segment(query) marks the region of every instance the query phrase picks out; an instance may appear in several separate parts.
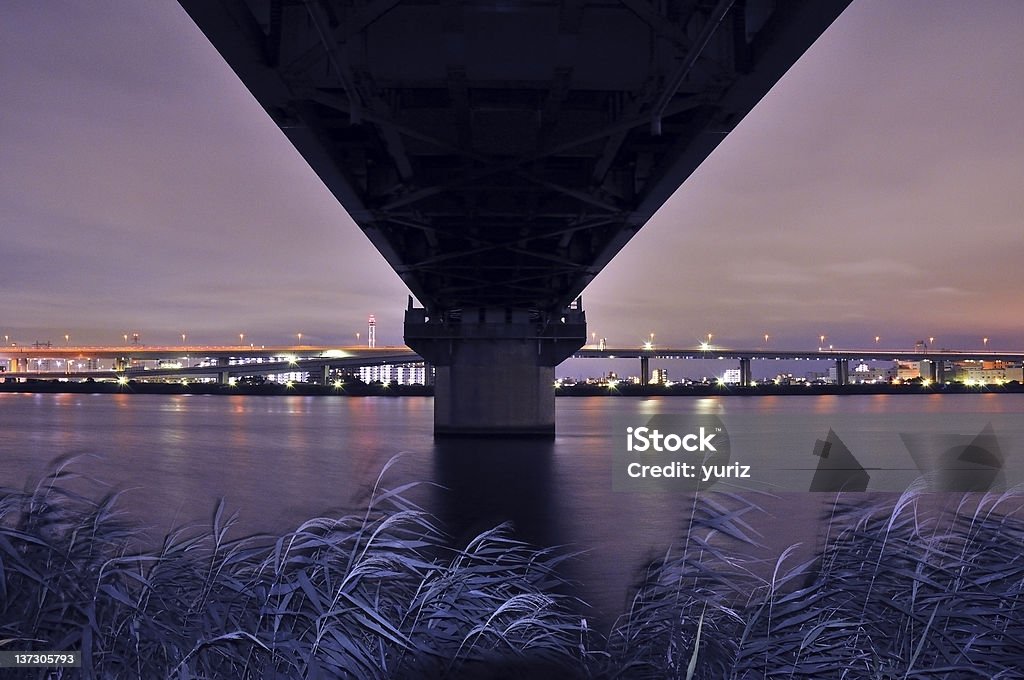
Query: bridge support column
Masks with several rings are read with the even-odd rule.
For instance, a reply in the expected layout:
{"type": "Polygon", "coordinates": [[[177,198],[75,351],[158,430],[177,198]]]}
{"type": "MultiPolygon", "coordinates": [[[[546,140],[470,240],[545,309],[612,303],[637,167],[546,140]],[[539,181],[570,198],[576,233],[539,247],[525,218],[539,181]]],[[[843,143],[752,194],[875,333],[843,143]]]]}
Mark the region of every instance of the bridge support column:
{"type": "Polygon", "coordinates": [[[836,359],[836,384],[842,386],[849,385],[849,362],[845,359],[836,359]]]}
{"type": "Polygon", "coordinates": [[[581,309],[569,309],[545,319],[532,318],[526,311],[491,308],[464,308],[459,319],[447,314],[440,318],[428,317],[425,309],[410,309],[406,312],[405,337],[406,344],[435,367],[434,430],[436,436],[553,436],[555,431],[554,367],[582,347],[586,339],[585,315],[581,309]]]}
{"type": "Polygon", "coordinates": [[[219,357],[217,360],[218,367],[226,367],[218,372],[218,383],[224,385],[230,384],[230,371],[225,368],[229,365],[229,359],[226,357],[219,357]]]}
{"type": "Polygon", "coordinates": [[[11,373],[16,373],[22,371],[22,360],[19,358],[11,358],[9,363],[9,367],[8,371],[11,373]]]}
{"type": "Polygon", "coordinates": [[[740,385],[743,387],[749,387],[752,383],[751,358],[740,358],[740,385]]]}
{"type": "Polygon", "coordinates": [[[131,361],[129,357],[125,357],[116,357],[113,362],[113,370],[116,372],[122,372],[126,371],[129,366],[131,361]]]}
{"type": "Polygon", "coordinates": [[[651,379],[649,363],[649,357],[645,356],[640,356],[640,369],[641,385],[647,385],[650,383],[651,379]]]}
{"type": "Polygon", "coordinates": [[[945,361],[940,360],[933,363],[934,369],[934,382],[938,384],[945,384],[946,380],[945,375],[945,361]]]}

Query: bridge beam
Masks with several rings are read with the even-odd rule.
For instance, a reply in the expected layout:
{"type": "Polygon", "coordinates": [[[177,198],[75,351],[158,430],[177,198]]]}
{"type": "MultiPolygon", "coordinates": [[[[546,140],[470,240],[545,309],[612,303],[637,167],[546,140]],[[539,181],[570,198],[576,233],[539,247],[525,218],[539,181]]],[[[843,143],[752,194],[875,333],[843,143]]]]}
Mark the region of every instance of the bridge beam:
{"type": "Polygon", "coordinates": [[[582,347],[587,337],[583,310],[569,309],[545,322],[532,319],[526,311],[491,308],[465,308],[460,319],[427,317],[425,309],[407,309],[405,324],[405,342],[435,368],[434,436],[531,436],[554,437],[555,428],[554,367],[582,347]]]}

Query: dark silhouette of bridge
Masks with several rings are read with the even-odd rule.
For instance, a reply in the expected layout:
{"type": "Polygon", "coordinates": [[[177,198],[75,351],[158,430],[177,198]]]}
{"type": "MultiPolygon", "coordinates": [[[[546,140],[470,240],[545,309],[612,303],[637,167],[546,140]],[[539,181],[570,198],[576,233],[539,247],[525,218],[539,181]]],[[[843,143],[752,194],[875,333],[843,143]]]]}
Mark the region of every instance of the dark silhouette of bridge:
{"type": "Polygon", "coordinates": [[[448,2],[411,0],[178,0],[424,307],[409,305],[405,325],[406,344],[436,367],[435,432],[439,434],[554,434],[554,367],[586,342],[585,314],[576,300],[585,287],[844,9],[850,0],[564,0],[472,0],[448,2]]]}

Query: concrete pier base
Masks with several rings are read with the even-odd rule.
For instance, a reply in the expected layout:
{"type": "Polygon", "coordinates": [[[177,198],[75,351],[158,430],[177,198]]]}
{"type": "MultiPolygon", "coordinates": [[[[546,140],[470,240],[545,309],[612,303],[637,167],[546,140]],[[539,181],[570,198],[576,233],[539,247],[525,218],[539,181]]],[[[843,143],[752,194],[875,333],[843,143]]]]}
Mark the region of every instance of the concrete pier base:
{"type": "Polygon", "coordinates": [[[462,310],[460,314],[430,318],[422,308],[406,311],[405,342],[435,368],[434,436],[518,436],[553,437],[555,432],[554,367],[583,345],[587,337],[583,310],[568,309],[559,315],[545,319],[531,318],[526,311],[475,308],[462,310]]]}

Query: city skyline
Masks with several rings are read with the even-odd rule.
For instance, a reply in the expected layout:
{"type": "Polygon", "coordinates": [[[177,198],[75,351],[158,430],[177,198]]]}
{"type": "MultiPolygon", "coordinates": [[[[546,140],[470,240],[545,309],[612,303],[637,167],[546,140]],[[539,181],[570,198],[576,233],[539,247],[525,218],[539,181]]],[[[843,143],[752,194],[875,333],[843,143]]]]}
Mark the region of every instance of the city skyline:
{"type": "MultiPolygon", "coordinates": [[[[1024,201],[1015,184],[1024,155],[1024,84],[1010,76],[1024,67],[1016,36],[1024,17],[1020,2],[856,2],[822,37],[583,294],[592,333],[614,345],[640,344],[653,332],[658,343],[690,347],[712,332],[716,343],[754,347],[764,336],[785,346],[808,347],[825,335],[839,346],[870,345],[877,334],[896,347],[931,337],[950,348],[1024,347],[1016,266],[1024,250],[1019,234],[1024,201]]],[[[406,289],[175,2],[94,4],[81,2],[56,7],[24,2],[5,8],[0,37],[4,81],[11,93],[0,113],[4,262],[0,270],[0,334],[31,341],[109,343],[133,331],[159,345],[186,333],[197,342],[228,343],[242,332],[259,344],[278,344],[303,333],[308,342],[350,343],[375,313],[381,345],[400,343],[406,289]]]]}

